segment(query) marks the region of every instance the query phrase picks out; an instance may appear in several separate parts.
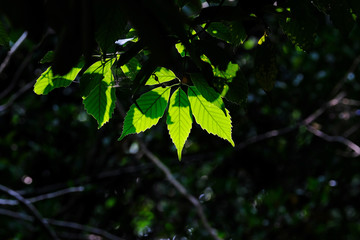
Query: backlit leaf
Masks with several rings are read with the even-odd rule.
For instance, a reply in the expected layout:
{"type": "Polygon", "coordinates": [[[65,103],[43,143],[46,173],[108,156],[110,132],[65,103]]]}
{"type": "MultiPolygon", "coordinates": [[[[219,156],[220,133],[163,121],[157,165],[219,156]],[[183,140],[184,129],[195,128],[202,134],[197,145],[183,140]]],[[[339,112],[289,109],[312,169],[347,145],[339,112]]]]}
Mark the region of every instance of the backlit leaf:
{"type": "Polygon", "coordinates": [[[169,131],[170,136],[175,146],[176,146],[179,160],[181,160],[181,155],[183,147],[190,133],[192,126],[192,118],[190,108],[190,104],[187,96],[185,92],[179,87],[173,94],[171,98],[167,118],[167,127],[169,131]]]}
{"type": "Polygon", "coordinates": [[[116,98],[115,90],[112,85],[114,78],[111,69],[114,60],[107,60],[104,62],[100,61],[96,62],[87,69],[84,74],[82,78],[82,84],[87,83],[86,87],[83,93],[84,97],[83,103],[87,112],[93,116],[97,120],[99,128],[103,126],[111,117],[114,111],[116,98]]]}
{"type": "Polygon", "coordinates": [[[46,95],[51,91],[55,89],[55,88],[66,87],[70,85],[72,81],[74,81],[76,77],[80,71],[82,67],[82,64],[79,64],[79,65],[71,69],[70,72],[65,75],[62,76],[58,75],[54,75],[50,66],[37,80],[34,86],[34,92],[39,95],[46,95]]]}
{"type": "Polygon", "coordinates": [[[212,87],[211,88],[204,78],[202,74],[198,74],[194,73],[195,74],[191,74],[191,77],[192,81],[196,87],[197,89],[206,100],[212,103],[224,112],[224,114],[226,114],[225,107],[224,103],[221,97],[220,93],[216,92],[212,87]]]}
{"type": "Polygon", "coordinates": [[[232,132],[232,127],[230,115],[227,109],[226,116],[220,109],[210,102],[205,99],[195,87],[188,87],[188,94],[191,110],[194,116],[197,123],[205,130],[210,133],[218,136],[230,142],[233,147],[234,145],[231,134],[232,132]]]}
{"type": "Polygon", "coordinates": [[[148,80],[147,79],[146,85],[155,85],[161,83],[167,82],[177,78],[176,75],[170,70],[162,67],[160,68],[159,68],[152,74],[148,80]]]}
{"type": "Polygon", "coordinates": [[[123,139],[126,135],[143,132],[148,129],[157,124],[160,119],[163,115],[168,103],[170,94],[170,87],[162,88],[163,87],[158,87],[140,96],[140,98],[136,100],[137,104],[133,103],[124,120],[123,130],[121,135],[119,141],[123,139]]]}

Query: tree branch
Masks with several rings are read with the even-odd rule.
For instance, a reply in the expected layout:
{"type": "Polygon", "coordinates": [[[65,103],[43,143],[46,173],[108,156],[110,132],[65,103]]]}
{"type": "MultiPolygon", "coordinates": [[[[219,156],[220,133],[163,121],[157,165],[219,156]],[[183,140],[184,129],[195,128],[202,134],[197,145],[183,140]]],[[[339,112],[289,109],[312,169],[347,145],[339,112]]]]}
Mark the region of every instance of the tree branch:
{"type": "MultiPolygon", "coordinates": [[[[237,151],[241,150],[249,145],[265,140],[275,137],[283,135],[288,133],[299,128],[301,126],[305,126],[307,127],[319,117],[328,109],[331,107],[335,106],[341,102],[344,98],[345,97],[345,93],[344,92],[340,92],[337,96],[327,102],[321,107],[308,116],[302,121],[292,126],[286,127],[280,129],[272,130],[262,134],[251,137],[244,141],[236,145],[236,149],[237,151]]],[[[350,144],[350,146],[354,147],[354,145],[350,144]]],[[[356,149],[356,147],[351,149],[356,149]]]]}
{"type": "MultiPolygon", "coordinates": [[[[54,192],[45,194],[30,198],[25,199],[31,203],[32,203],[48,199],[56,198],[56,197],[67,194],[77,192],[82,192],[84,191],[84,187],[82,186],[78,186],[80,187],[73,187],[64,189],[54,192]]],[[[0,199],[0,205],[12,205],[10,206],[18,205],[20,201],[16,200],[0,199]]]]}
{"type": "Polygon", "coordinates": [[[11,96],[9,100],[5,104],[1,105],[0,106],[0,112],[4,111],[5,110],[19,97],[28,90],[32,88],[35,82],[36,81],[31,81],[25,85],[14,94],[11,96]]]}
{"type": "Polygon", "coordinates": [[[0,74],[2,74],[2,73],[10,61],[10,60],[12,56],[16,51],[18,48],[24,41],[27,37],[28,34],[27,31],[25,31],[14,44],[11,48],[6,57],[0,66],[0,74]]]}
{"type": "MultiPolygon", "coordinates": [[[[110,240],[123,240],[125,239],[116,236],[104,230],[95,227],[87,226],[78,223],[51,219],[44,218],[49,224],[60,227],[73,229],[82,231],[83,232],[87,232],[89,233],[98,235],[110,240]]],[[[12,211],[10,210],[0,208],[0,215],[2,215],[30,222],[34,222],[35,218],[26,214],[21,213],[12,211]]]]}
{"type": "Polygon", "coordinates": [[[0,184],[0,191],[1,191],[13,197],[19,201],[35,218],[35,220],[39,222],[40,224],[50,236],[51,238],[55,240],[59,240],[59,239],[56,234],[53,230],[54,229],[50,228],[49,224],[46,219],[43,218],[37,209],[33,206],[31,202],[15,191],[7,187],[0,184]]]}
{"type": "Polygon", "coordinates": [[[354,151],[352,155],[353,157],[357,157],[360,156],[360,147],[353,142],[346,138],[342,136],[331,136],[311,126],[307,125],[306,127],[308,131],[321,138],[329,142],[337,142],[345,145],[349,148],[354,151]]]}

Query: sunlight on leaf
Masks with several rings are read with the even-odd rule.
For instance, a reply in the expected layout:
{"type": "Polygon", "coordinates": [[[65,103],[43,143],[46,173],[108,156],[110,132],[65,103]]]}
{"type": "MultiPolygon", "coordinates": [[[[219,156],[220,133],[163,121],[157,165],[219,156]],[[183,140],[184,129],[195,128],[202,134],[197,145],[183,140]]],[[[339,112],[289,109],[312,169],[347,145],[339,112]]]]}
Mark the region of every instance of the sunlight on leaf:
{"type": "Polygon", "coordinates": [[[226,116],[221,110],[210,102],[205,99],[195,87],[188,87],[188,95],[192,112],[194,116],[197,123],[205,130],[210,133],[218,136],[230,142],[233,147],[234,143],[232,139],[231,133],[232,125],[230,115],[228,111],[226,116]]]}
{"type": "Polygon", "coordinates": [[[148,80],[147,79],[146,85],[155,85],[161,83],[167,82],[177,78],[175,74],[170,70],[162,67],[163,68],[158,68],[151,76],[148,80]]]}
{"type": "Polygon", "coordinates": [[[136,100],[137,104],[133,103],[124,120],[123,130],[121,135],[119,141],[123,139],[126,135],[143,132],[148,129],[157,124],[160,119],[163,115],[168,103],[170,94],[170,87],[162,88],[163,87],[158,87],[140,96],[140,98],[136,100]]]}
{"type": "Polygon", "coordinates": [[[116,97],[114,88],[112,88],[112,83],[114,79],[111,69],[114,59],[103,62],[101,61],[96,62],[86,70],[82,78],[82,82],[87,81],[87,87],[84,93],[84,98],[83,103],[87,112],[91,115],[97,120],[99,128],[103,126],[106,122],[108,122],[114,112],[116,97]]]}
{"type": "Polygon", "coordinates": [[[75,80],[76,77],[80,71],[82,67],[82,64],[79,64],[79,65],[71,69],[69,73],[63,76],[57,75],[54,76],[51,67],[48,68],[37,80],[34,86],[34,92],[39,95],[45,95],[56,88],[64,87],[68,87],[71,83],[71,82],[75,80]]]}
{"type": "Polygon", "coordinates": [[[191,78],[193,82],[197,89],[206,100],[212,103],[224,112],[224,114],[226,114],[225,107],[224,103],[221,97],[220,93],[216,92],[212,87],[211,88],[204,78],[202,74],[198,74],[194,73],[195,74],[191,74],[191,78]]]}
{"type": "Polygon", "coordinates": [[[181,156],[182,150],[187,139],[190,133],[192,126],[192,118],[190,108],[190,104],[187,96],[185,92],[179,87],[173,94],[170,100],[170,102],[167,119],[167,125],[169,132],[171,138],[175,146],[176,146],[179,160],[181,160],[181,156]]]}

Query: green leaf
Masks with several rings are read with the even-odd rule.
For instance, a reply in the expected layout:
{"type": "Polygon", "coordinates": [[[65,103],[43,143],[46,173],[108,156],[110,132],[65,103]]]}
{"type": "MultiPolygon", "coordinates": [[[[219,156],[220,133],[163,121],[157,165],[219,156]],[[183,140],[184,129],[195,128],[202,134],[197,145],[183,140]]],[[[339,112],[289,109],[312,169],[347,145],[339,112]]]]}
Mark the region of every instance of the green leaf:
{"type": "Polygon", "coordinates": [[[48,93],[56,88],[65,87],[69,86],[73,80],[75,80],[76,77],[80,71],[82,67],[82,64],[79,64],[79,65],[71,69],[70,72],[65,75],[62,76],[58,75],[54,75],[50,66],[37,80],[34,86],[34,92],[39,95],[47,95],[48,93]]]}
{"type": "Polygon", "coordinates": [[[167,118],[167,127],[169,131],[170,136],[175,146],[176,146],[179,160],[181,160],[181,155],[183,147],[190,133],[192,126],[192,117],[190,109],[190,103],[186,94],[181,88],[178,88],[173,94],[171,98],[167,118]]]}
{"type": "Polygon", "coordinates": [[[114,59],[107,59],[103,62],[102,60],[98,61],[93,64],[85,71],[80,80],[80,86],[81,92],[83,97],[87,97],[93,89],[103,81],[103,78],[108,85],[112,85],[113,78],[112,76],[111,67],[114,61],[114,59]],[[106,78],[105,80],[105,76],[106,74],[106,78]]]}
{"type": "Polygon", "coordinates": [[[234,64],[230,62],[229,62],[225,71],[223,71],[218,68],[217,67],[213,69],[214,75],[217,77],[225,78],[227,80],[231,79],[235,77],[237,72],[239,69],[239,68],[238,64],[234,64]]]}
{"type": "Polygon", "coordinates": [[[290,40],[294,45],[298,46],[305,51],[309,51],[313,48],[315,40],[317,33],[318,20],[315,16],[314,9],[313,5],[306,1],[289,1],[291,11],[289,13],[289,18],[282,18],[280,21],[280,25],[290,40]]]}
{"type": "Polygon", "coordinates": [[[220,39],[232,44],[236,46],[243,44],[247,37],[247,35],[245,29],[240,21],[233,21],[229,22],[212,22],[206,30],[208,32],[213,36],[220,39]]]}
{"type": "Polygon", "coordinates": [[[268,92],[272,90],[275,84],[276,79],[278,71],[277,65],[276,62],[276,55],[275,48],[268,39],[261,45],[258,45],[257,50],[256,48],[255,63],[255,77],[260,86],[262,87],[264,91],[268,92]]]}
{"type": "Polygon", "coordinates": [[[130,78],[132,80],[134,79],[136,75],[139,71],[141,69],[141,65],[139,61],[134,57],[127,63],[121,66],[121,70],[122,70],[126,77],[130,78]]]}
{"type": "Polygon", "coordinates": [[[54,51],[48,51],[45,55],[40,61],[41,64],[49,63],[53,62],[54,56],[54,51]]]}
{"type": "Polygon", "coordinates": [[[177,78],[176,75],[170,70],[162,67],[160,68],[159,68],[152,74],[148,80],[147,79],[146,85],[158,85],[156,84],[167,82],[177,78]]]}
{"type": "Polygon", "coordinates": [[[195,74],[191,74],[191,79],[197,89],[206,100],[210,102],[216,106],[224,112],[224,114],[226,114],[225,107],[224,103],[221,97],[220,93],[216,92],[212,87],[211,88],[204,78],[202,74],[194,73],[195,74]]]}
{"type": "Polygon", "coordinates": [[[136,100],[136,104],[132,104],[124,120],[123,130],[121,135],[119,141],[129,134],[139,133],[144,131],[148,129],[157,124],[160,119],[163,115],[168,103],[170,94],[170,87],[162,88],[163,87],[158,87],[140,96],[140,98],[136,100]]]}
{"type": "Polygon", "coordinates": [[[98,128],[102,127],[106,123],[107,123],[112,116],[115,106],[116,97],[115,93],[115,89],[108,85],[105,81],[101,81],[101,83],[96,86],[91,92],[83,101],[83,103],[88,113],[96,119],[98,123],[98,128]]]}
{"type": "Polygon", "coordinates": [[[197,123],[205,130],[210,133],[218,136],[230,142],[233,147],[234,143],[232,139],[231,132],[232,127],[230,115],[228,111],[226,115],[217,107],[210,102],[205,99],[196,88],[192,86],[188,88],[188,95],[192,112],[194,116],[197,123]]]}
{"type": "Polygon", "coordinates": [[[185,57],[186,53],[185,46],[181,43],[177,43],[175,46],[178,52],[180,53],[181,57],[185,57]]]}
{"type": "Polygon", "coordinates": [[[247,101],[248,91],[248,83],[242,71],[238,71],[236,77],[231,80],[231,82],[227,84],[229,89],[226,93],[225,97],[227,100],[240,105],[245,105],[247,101]]]}
{"type": "Polygon", "coordinates": [[[113,59],[109,60],[106,60],[105,63],[101,61],[96,62],[87,69],[84,74],[81,80],[81,85],[87,84],[83,93],[83,103],[87,112],[91,115],[97,120],[99,128],[103,126],[111,117],[114,111],[116,98],[115,90],[112,86],[113,82],[113,76],[112,72],[111,67],[114,61],[113,59]]]}

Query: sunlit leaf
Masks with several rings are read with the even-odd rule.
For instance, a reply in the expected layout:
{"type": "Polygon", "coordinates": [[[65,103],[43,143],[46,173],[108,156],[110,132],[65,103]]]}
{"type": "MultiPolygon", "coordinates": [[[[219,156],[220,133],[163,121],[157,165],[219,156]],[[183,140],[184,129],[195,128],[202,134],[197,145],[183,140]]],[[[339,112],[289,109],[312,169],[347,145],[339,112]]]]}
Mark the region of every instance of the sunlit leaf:
{"type": "Polygon", "coordinates": [[[219,70],[217,67],[213,69],[215,77],[221,77],[226,79],[230,79],[236,76],[236,74],[239,69],[239,68],[238,64],[236,64],[229,62],[225,71],[219,70]]]}
{"type": "Polygon", "coordinates": [[[183,147],[190,133],[192,126],[192,118],[190,108],[190,104],[187,96],[185,92],[179,87],[173,94],[171,98],[167,118],[167,125],[169,132],[171,138],[175,146],[176,146],[179,160],[181,160],[181,155],[183,147]]]}
{"type": "Polygon", "coordinates": [[[82,64],[79,64],[79,65],[71,69],[70,72],[65,75],[62,76],[58,75],[54,75],[50,66],[37,80],[34,86],[34,92],[39,95],[47,95],[48,93],[56,88],[65,87],[67,87],[71,84],[72,80],[73,82],[80,71],[82,67],[82,64]]]}
{"type": "Polygon", "coordinates": [[[83,103],[87,112],[93,116],[97,120],[99,128],[103,126],[111,117],[114,111],[116,98],[115,90],[112,86],[113,80],[113,75],[111,69],[114,60],[108,60],[104,62],[100,61],[96,62],[86,70],[82,78],[82,83],[87,82],[87,87],[84,92],[84,98],[83,103]]]}
{"type": "Polygon", "coordinates": [[[143,132],[148,129],[157,124],[160,119],[163,115],[168,103],[170,94],[170,87],[162,88],[163,87],[158,87],[140,96],[140,98],[136,100],[136,104],[134,103],[130,108],[124,120],[123,130],[121,135],[119,141],[123,139],[126,135],[143,132]]]}
{"type": "Polygon", "coordinates": [[[176,75],[170,70],[162,67],[160,68],[159,68],[152,74],[148,80],[147,79],[146,85],[155,85],[161,83],[167,82],[172,80],[176,78],[176,75]]]}
{"type": "Polygon", "coordinates": [[[226,114],[225,107],[224,103],[221,97],[220,93],[216,92],[212,87],[211,88],[204,78],[202,74],[198,74],[194,73],[195,74],[191,74],[191,77],[192,81],[196,87],[197,89],[206,100],[212,103],[224,112],[224,114],[226,114]]]}
{"type": "Polygon", "coordinates": [[[141,69],[141,65],[139,61],[134,57],[130,61],[125,64],[121,66],[121,70],[122,70],[126,77],[130,78],[132,80],[134,79],[136,75],[139,71],[141,69]]]}
{"type": "Polygon", "coordinates": [[[183,44],[181,43],[177,43],[175,46],[178,52],[179,52],[182,57],[184,57],[186,54],[185,48],[183,44]]]}
{"type": "Polygon", "coordinates": [[[230,115],[227,109],[226,116],[220,109],[210,102],[205,99],[195,87],[188,87],[188,95],[190,103],[191,109],[197,123],[205,130],[210,133],[218,136],[230,142],[233,147],[234,143],[231,136],[232,132],[232,125],[230,115]]]}

